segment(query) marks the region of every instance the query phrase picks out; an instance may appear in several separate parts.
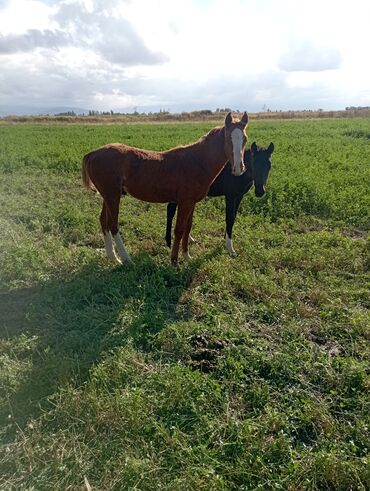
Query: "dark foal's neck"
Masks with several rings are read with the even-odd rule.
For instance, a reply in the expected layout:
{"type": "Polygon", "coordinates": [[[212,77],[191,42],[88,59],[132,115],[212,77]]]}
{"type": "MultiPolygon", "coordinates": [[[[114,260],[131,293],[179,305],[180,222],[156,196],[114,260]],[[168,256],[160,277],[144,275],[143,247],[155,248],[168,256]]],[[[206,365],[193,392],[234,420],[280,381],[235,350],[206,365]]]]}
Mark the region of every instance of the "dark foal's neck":
{"type": "Polygon", "coordinates": [[[252,159],[252,153],[250,149],[249,149],[245,151],[244,156],[244,161],[246,169],[243,175],[243,179],[246,181],[253,181],[255,176],[254,167],[252,159]]]}

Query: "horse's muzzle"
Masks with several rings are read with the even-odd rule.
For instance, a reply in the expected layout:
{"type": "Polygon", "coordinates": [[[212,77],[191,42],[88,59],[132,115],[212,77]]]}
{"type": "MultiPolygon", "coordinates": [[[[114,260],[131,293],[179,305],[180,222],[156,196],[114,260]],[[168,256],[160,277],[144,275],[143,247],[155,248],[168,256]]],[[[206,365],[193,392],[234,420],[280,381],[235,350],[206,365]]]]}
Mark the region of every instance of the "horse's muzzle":
{"type": "Polygon", "coordinates": [[[245,172],[246,168],[243,162],[241,162],[241,163],[232,167],[232,173],[233,175],[238,177],[240,176],[245,172]]]}

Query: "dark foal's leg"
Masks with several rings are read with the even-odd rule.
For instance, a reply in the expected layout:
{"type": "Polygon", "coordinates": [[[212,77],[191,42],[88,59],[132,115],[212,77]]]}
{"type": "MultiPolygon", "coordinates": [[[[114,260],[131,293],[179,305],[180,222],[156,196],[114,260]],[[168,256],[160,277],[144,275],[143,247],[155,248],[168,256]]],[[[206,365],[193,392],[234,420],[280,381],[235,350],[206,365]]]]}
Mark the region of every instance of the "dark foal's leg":
{"type": "Polygon", "coordinates": [[[237,255],[233,247],[232,238],[232,231],[235,219],[236,213],[236,200],[234,196],[225,196],[226,206],[226,245],[225,243],[227,249],[231,255],[237,255]]]}
{"type": "Polygon", "coordinates": [[[101,210],[100,221],[102,230],[104,237],[105,248],[107,256],[110,260],[120,262],[115,253],[113,248],[112,237],[110,230],[110,219],[108,209],[105,201],[103,201],[102,212],[101,210]]]}
{"type": "Polygon", "coordinates": [[[243,195],[238,195],[235,200],[235,216],[234,218],[235,220],[239,207],[244,195],[242,194],[243,195]]]}
{"type": "Polygon", "coordinates": [[[119,206],[121,194],[122,193],[118,192],[113,194],[107,199],[105,200],[108,211],[109,221],[109,229],[114,239],[117,249],[119,255],[122,261],[128,262],[132,262],[130,257],[123,243],[119,230],[118,224],[119,206]]]}
{"type": "Polygon", "coordinates": [[[185,231],[187,227],[188,221],[190,216],[193,211],[195,205],[193,201],[186,201],[178,203],[177,218],[175,227],[174,240],[171,252],[171,261],[173,264],[177,264],[178,258],[179,247],[185,231]]]}
{"type": "Polygon", "coordinates": [[[194,204],[191,211],[187,221],[186,225],[182,239],[182,251],[185,259],[189,260],[191,257],[189,253],[189,249],[190,233],[192,225],[193,219],[193,215],[195,207],[195,204],[194,204]]]}
{"type": "Polygon", "coordinates": [[[171,239],[172,225],[173,219],[175,215],[177,207],[177,203],[168,203],[167,208],[167,216],[166,233],[165,240],[166,238],[166,243],[168,247],[171,247],[171,239]]]}

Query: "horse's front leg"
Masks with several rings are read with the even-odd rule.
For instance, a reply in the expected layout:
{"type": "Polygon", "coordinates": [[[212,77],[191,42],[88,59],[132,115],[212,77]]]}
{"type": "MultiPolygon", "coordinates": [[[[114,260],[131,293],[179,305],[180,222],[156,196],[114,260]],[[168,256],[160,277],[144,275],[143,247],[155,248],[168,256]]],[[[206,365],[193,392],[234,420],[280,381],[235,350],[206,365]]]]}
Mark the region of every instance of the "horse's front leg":
{"type": "Polygon", "coordinates": [[[240,196],[239,194],[235,200],[235,208],[234,206],[235,215],[234,219],[235,219],[241,202],[244,196],[244,194],[241,194],[240,196]]]}
{"type": "MultiPolygon", "coordinates": [[[[177,217],[174,234],[174,240],[171,252],[171,261],[173,264],[177,264],[178,258],[179,247],[185,231],[188,225],[188,220],[194,209],[194,205],[195,205],[193,201],[185,201],[183,202],[179,202],[178,205],[177,217]]],[[[188,237],[187,240],[188,243],[188,237]]]]}
{"type": "Polygon", "coordinates": [[[226,204],[226,237],[225,235],[226,242],[225,244],[228,251],[232,256],[236,256],[236,252],[234,249],[232,239],[232,232],[236,214],[236,202],[235,197],[225,196],[226,204]]]}
{"type": "Polygon", "coordinates": [[[166,233],[165,237],[167,246],[171,248],[171,237],[172,225],[173,219],[175,215],[177,207],[177,203],[168,203],[167,206],[167,214],[166,229],[166,233]]]}
{"type": "Polygon", "coordinates": [[[182,250],[184,258],[187,260],[191,259],[191,257],[189,253],[189,243],[190,241],[194,241],[195,240],[191,238],[190,233],[192,225],[193,219],[193,215],[195,207],[195,204],[194,204],[191,211],[187,221],[186,225],[182,239],[182,250]]]}

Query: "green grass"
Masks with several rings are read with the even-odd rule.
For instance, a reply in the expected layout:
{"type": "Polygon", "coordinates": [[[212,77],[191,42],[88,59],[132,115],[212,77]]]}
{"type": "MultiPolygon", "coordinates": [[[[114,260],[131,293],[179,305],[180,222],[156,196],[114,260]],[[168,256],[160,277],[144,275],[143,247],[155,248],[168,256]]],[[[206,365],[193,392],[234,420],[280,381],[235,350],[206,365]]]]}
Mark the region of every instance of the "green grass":
{"type": "Polygon", "coordinates": [[[121,209],[121,230],[136,266],[114,266],[105,259],[99,226],[100,200],[82,187],[80,175],[81,155],[97,146],[114,141],[160,150],[194,141],[211,128],[211,124],[78,126],[0,125],[0,223],[2,231],[0,242],[0,415],[1,421],[0,490],[86,489],[85,478],[94,490],[351,490],[369,489],[369,287],[368,263],[370,122],[367,118],[346,120],[250,122],[249,140],[265,145],[273,140],[275,149],[267,196],[257,201],[252,192],[245,197],[233,232],[237,258],[230,258],[223,247],[224,200],[211,198],[197,205],[193,233],[198,241],[191,249],[193,260],[173,269],[164,242],[165,207],[123,198],[121,209]]]}

